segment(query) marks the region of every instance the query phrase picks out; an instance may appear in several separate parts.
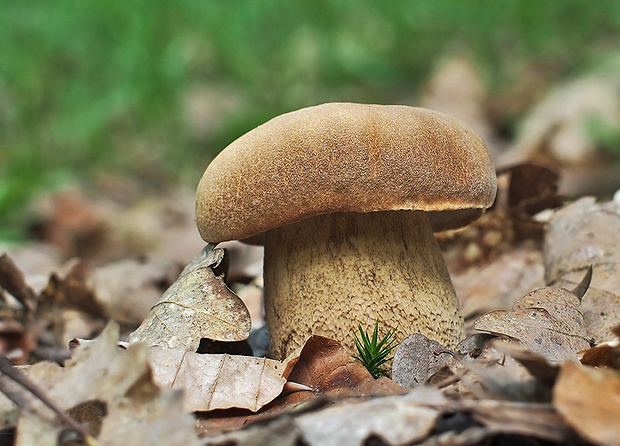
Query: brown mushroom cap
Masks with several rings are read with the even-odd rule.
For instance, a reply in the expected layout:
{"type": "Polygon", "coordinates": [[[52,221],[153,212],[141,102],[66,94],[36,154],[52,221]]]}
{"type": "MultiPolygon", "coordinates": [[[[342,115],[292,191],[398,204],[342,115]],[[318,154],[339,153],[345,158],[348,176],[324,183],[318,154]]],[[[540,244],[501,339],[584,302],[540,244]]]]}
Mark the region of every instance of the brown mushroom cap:
{"type": "Polygon", "coordinates": [[[338,212],[368,212],[392,210],[421,210],[430,212],[429,217],[435,230],[461,226],[478,217],[494,200],[496,188],[495,172],[485,144],[481,138],[458,121],[439,112],[405,106],[328,103],[281,115],[254,129],[232,143],[215,158],[204,173],[197,190],[197,225],[204,240],[215,243],[228,240],[247,238],[274,228],[294,223],[312,216],[338,212]]]}

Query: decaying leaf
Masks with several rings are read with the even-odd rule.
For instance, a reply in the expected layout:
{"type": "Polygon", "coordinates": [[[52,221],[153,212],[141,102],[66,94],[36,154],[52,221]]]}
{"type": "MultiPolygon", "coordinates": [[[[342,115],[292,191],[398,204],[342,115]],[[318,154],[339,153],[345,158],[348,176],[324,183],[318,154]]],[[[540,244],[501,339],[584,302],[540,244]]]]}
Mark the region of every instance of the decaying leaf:
{"type": "Polygon", "coordinates": [[[428,406],[434,404],[441,405],[446,402],[440,391],[434,388],[421,386],[404,395],[395,395],[369,399],[350,398],[342,400],[336,400],[331,404],[324,404],[317,406],[312,411],[298,409],[279,417],[251,424],[247,428],[207,439],[205,445],[227,444],[248,445],[278,444],[282,446],[293,446],[301,443],[311,446],[356,446],[366,444],[372,438],[378,438],[388,445],[410,444],[426,437],[434,427],[440,410],[428,406]]]}
{"type": "MultiPolygon", "coordinates": [[[[63,367],[47,362],[41,362],[29,367],[26,372],[29,379],[43,389],[51,400],[63,409],[85,411],[90,405],[100,408],[101,434],[113,432],[119,444],[177,444],[181,439],[183,444],[196,444],[197,440],[193,428],[193,419],[182,411],[181,400],[172,390],[158,389],[152,382],[147,349],[141,345],[131,345],[126,349],[121,349],[117,346],[119,333],[118,325],[111,322],[97,339],[75,350],[74,357],[63,367]],[[132,407],[132,417],[126,416],[126,409],[132,407]]],[[[18,422],[17,445],[57,445],[60,432],[66,429],[47,408],[34,399],[31,410],[22,410],[18,422]]]]}
{"type": "Polygon", "coordinates": [[[26,310],[32,312],[36,306],[36,294],[26,282],[24,274],[15,264],[8,254],[4,253],[0,256],[0,291],[3,289],[7,291],[24,306],[26,310]]]}
{"type": "Polygon", "coordinates": [[[550,388],[554,383],[557,377],[559,370],[559,365],[555,363],[551,363],[543,356],[525,349],[519,345],[503,342],[495,342],[492,346],[501,352],[508,355],[514,359],[520,364],[527,369],[529,373],[543,384],[545,388],[550,388]]]}
{"type": "Polygon", "coordinates": [[[548,403],[539,403],[484,400],[482,401],[471,401],[453,402],[455,408],[460,406],[461,411],[468,408],[472,411],[474,419],[495,433],[501,432],[506,434],[521,435],[556,442],[561,444],[566,443],[570,437],[570,433],[559,416],[548,403]]]}
{"type": "Polygon", "coordinates": [[[115,320],[137,325],[142,322],[149,312],[151,308],[161,297],[163,292],[176,278],[179,272],[178,263],[155,257],[123,259],[94,268],[91,281],[96,294],[97,301],[103,306],[108,317],[115,320]]]}
{"type": "Polygon", "coordinates": [[[548,225],[544,246],[545,280],[557,286],[573,289],[583,276],[585,270],[591,265],[593,269],[592,282],[582,301],[582,311],[590,336],[598,343],[613,339],[612,328],[620,322],[620,207],[615,202],[597,203],[593,197],[585,197],[570,204],[555,213],[548,225]]]}
{"type": "MultiPolygon", "coordinates": [[[[274,364],[278,367],[277,372],[283,377],[288,379],[283,388],[281,382],[273,386],[274,394],[278,387],[284,390],[278,397],[257,414],[241,414],[222,412],[215,414],[198,414],[198,424],[203,435],[212,436],[240,428],[250,422],[273,418],[273,412],[286,416],[301,410],[305,412],[311,407],[324,407],[326,397],[385,395],[403,394],[405,391],[390,379],[384,377],[374,380],[368,371],[357,361],[352,358],[349,352],[339,342],[320,336],[311,336],[306,344],[282,363],[267,360],[266,367],[274,364]]],[[[241,377],[236,392],[246,393],[246,396],[229,394],[226,399],[230,401],[239,401],[244,398],[249,401],[262,385],[255,376],[250,382],[241,377]],[[241,386],[240,381],[246,381],[241,386]]],[[[240,359],[238,363],[243,363],[246,359],[240,359]]],[[[248,358],[248,360],[257,360],[260,358],[248,358]]],[[[243,407],[251,407],[248,402],[243,407]]],[[[259,432],[256,438],[262,438],[259,432]]],[[[231,380],[227,376],[222,379],[231,380]]],[[[291,426],[281,428],[287,429],[291,426]]]]}
{"type": "Polygon", "coordinates": [[[52,273],[50,278],[48,284],[39,297],[41,303],[52,305],[59,308],[74,309],[87,314],[97,316],[104,316],[105,310],[97,300],[94,290],[91,283],[92,270],[88,264],[80,261],[71,264],[64,277],[57,273],[52,273]]]}
{"type": "Polygon", "coordinates": [[[580,300],[576,295],[566,289],[555,287],[545,287],[530,292],[520,298],[510,311],[500,310],[492,311],[481,316],[474,323],[475,329],[509,337],[516,340],[529,350],[542,355],[550,361],[577,361],[577,352],[589,347],[589,343],[585,323],[580,308],[580,300]]]}
{"type": "Polygon", "coordinates": [[[22,324],[13,319],[8,319],[4,321],[0,321],[0,353],[8,358],[15,364],[24,364],[32,351],[37,347],[31,332],[22,324]]]}
{"type": "Polygon", "coordinates": [[[98,438],[101,445],[112,446],[143,445],[155,445],[159,444],[196,446],[200,444],[195,433],[192,417],[183,411],[182,395],[178,392],[166,392],[160,393],[151,387],[152,383],[143,381],[141,385],[137,385],[130,392],[122,404],[112,407],[103,424],[101,433],[98,438]],[[158,396],[154,398],[148,394],[153,391],[158,396]]]}
{"type": "Polygon", "coordinates": [[[453,352],[449,351],[438,342],[429,339],[425,336],[417,333],[405,339],[397,348],[394,357],[392,368],[392,378],[395,382],[403,387],[413,387],[424,383],[435,372],[446,365],[455,360],[453,352]]]}
{"type": "Polygon", "coordinates": [[[526,292],[544,285],[544,269],[542,263],[542,253],[530,246],[520,245],[490,262],[489,264],[451,275],[458,296],[461,303],[461,311],[467,323],[476,317],[486,312],[496,309],[506,309],[511,308],[515,301],[526,292]]]}
{"type": "Polygon", "coordinates": [[[284,375],[290,381],[308,386],[314,392],[298,392],[285,396],[277,401],[280,405],[292,404],[315,394],[333,393],[342,394],[393,394],[402,393],[402,388],[389,379],[384,377],[375,380],[365,367],[351,356],[350,352],[339,342],[322,336],[314,335],[309,338],[297,356],[287,359],[284,375]]]}
{"type": "Polygon", "coordinates": [[[571,427],[588,440],[596,444],[608,446],[620,445],[620,381],[620,375],[618,371],[607,369],[597,369],[567,362],[562,367],[557,382],[553,389],[553,405],[571,427]]]}
{"type": "Polygon", "coordinates": [[[444,401],[443,397],[439,391],[430,387],[421,387],[405,395],[391,396],[373,399],[362,403],[345,403],[300,417],[297,422],[301,429],[303,437],[306,443],[312,446],[352,446],[363,445],[371,437],[379,438],[389,445],[409,444],[426,437],[434,427],[435,421],[439,414],[437,410],[418,404],[440,403],[444,401]]]}
{"type": "Polygon", "coordinates": [[[224,252],[220,249],[213,249],[213,245],[208,245],[183,271],[178,279],[164,294],[161,299],[152,309],[145,321],[129,337],[130,342],[142,342],[148,345],[160,345],[170,348],[178,348],[195,352],[199,345],[201,337],[221,341],[241,341],[248,337],[251,326],[250,314],[243,303],[224,283],[221,276],[216,276],[213,270],[223,259],[224,252]]]}
{"type": "Polygon", "coordinates": [[[181,350],[175,350],[153,345],[149,350],[154,379],[160,386],[185,390],[183,409],[189,412],[231,408],[245,408],[254,412],[270,402],[280,394],[286,381],[282,376],[285,367],[281,362],[264,358],[241,356],[233,356],[226,354],[198,354],[181,350]]]}

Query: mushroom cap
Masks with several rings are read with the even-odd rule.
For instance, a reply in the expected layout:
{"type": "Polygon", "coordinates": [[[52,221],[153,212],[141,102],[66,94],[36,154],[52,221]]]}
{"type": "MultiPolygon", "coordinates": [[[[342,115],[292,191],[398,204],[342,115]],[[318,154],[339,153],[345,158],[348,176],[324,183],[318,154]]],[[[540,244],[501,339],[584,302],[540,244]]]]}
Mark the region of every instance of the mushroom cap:
{"type": "Polygon", "coordinates": [[[241,136],[222,151],[207,168],[197,188],[196,219],[200,233],[205,241],[213,243],[236,239],[245,239],[275,228],[297,222],[312,216],[337,212],[356,212],[363,213],[392,210],[427,210],[434,231],[462,226],[476,218],[493,203],[496,191],[495,170],[484,141],[459,121],[440,112],[400,105],[373,105],[349,103],[327,103],[281,115],[241,136]]]}

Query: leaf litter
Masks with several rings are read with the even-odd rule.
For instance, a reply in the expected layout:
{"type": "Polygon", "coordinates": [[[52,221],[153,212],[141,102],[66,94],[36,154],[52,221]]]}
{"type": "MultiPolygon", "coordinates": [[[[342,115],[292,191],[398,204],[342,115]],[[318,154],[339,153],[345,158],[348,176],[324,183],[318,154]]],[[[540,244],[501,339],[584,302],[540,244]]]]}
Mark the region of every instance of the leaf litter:
{"type": "Polygon", "coordinates": [[[241,299],[226,286],[221,276],[216,276],[213,269],[219,265],[225,253],[222,249],[213,249],[213,245],[208,245],[183,271],[178,279],[164,294],[141,325],[129,337],[129,342],[143,342],[149,345],[161,345],[171,348],[180,348],[190,351],[196,351],[203,337],[220,341],[240,341],[248,338],[251,327],[250,314],[241,299]]]}
{"type": "MultiPolygon", "coordinates": [[[[589,248],[588,263],[593,265],[592,285],[583,297],[580,309],[568,290],[575,288],[587,267],[585,262],[576,267],[561,268],[560,281],[554,275],[552,288],[530,291],[540,276],[534,273],[530,281],[518,279],[520,286],[508,286],[494,295],[490,286],[484,303],[481,297],[469,315],[470,322],[483,311],[494,311],[494,301],[510,287],[515,300],[503,300],[503,317],[496,318],[490,334],[472,333],[453,353],[431,344],[405,360],[421,373],[405,389],[387,377],[375,380],[334,340],[313,338],[298,355],[282,363],[252,357],[195,353],[203,333],[185,332],[180,328],[129,344],[128,351],[118,348],[118,331],[111,337],[107,328],[103,333],[116,355],[133,357],[131,364],[124,363],[135,385],[114,381],[117,360],[100,350],[90,356],[77,350],[64,366],[43,362],[27,368],[26,373],[73,417],[86,425],[101,444],[154,444],[170,437],[168,444],[197,444],[196,432],[202,437],[201,444],[324,444],[357,445],[375,441],[379,444],[502,444],[502,438],[549,442],[553,444],[575,443],[614,444],[618,427],[595,408],[614,403],[619,353],[610,330],[594,331],[597,341],[604,338],[609,342],[577,352],[575,345],[567,348],[565,338],[558,338],[559,348],[570,352],[569,362],[549,346],[541,349],[535,338],[505,343],[508,337],[528,330],[514,328],[516,319],[505,316],[513,310],[546,314],[536,329],[554,331],[588,341],[592,336],[598,310],[589,308],[590,293],[598,288],[613,295],[599,281],[608,264],[598,258],[604,250],[589,248]],[[215,375],[215,383],[237,375],[241,378],[222,391],[224,404],[209,406],[204,403],[218,392],[209,392],[215,375]],[[588,387],[588,381],[608,384],[604,392],[579,393],[574,390],[588,387]],[[74,397],[66,399],[58,395],[71,379],[76,382],[74,397]],[[263,378],[277,383],[262,401],[263,378]],[[245,376],[253,364],[264,371],[273,365],[273,372],[245,376]],[[246,392],[253,403],[235,403],[246,392]],[[187,395],[196,394],[199,402],[190,407],[187,395]],[[432,363],[433,357],[451,357],[446,363],[432,363]],[[580,331],[579,310],[587,333],[580,331]],[[108,370],[102,382],[97,370],[108,370]],[[163,359],[159,363],[152,359],[160,352],[163,359]],[[552,319],[560,308],[565,314],[552,319]],[[591,366],[578,364],[575,356],[591,366]],[[158,374],[172,379],[158,381],[158,374]],[[181,348],[169,350],[170,342],[181,348]],[[113,390],[106,385],[108,373],[113,390]],[[226,369],[226,362],[238,368],[226,369]],[[159,346],[145,348],[142,344],[159,346]]],[[[18,426],[19,445],[41,434],[42,441],[68,432],[46,408],[16,411],[14,404],[2,401],[4,427],[18,426]]],[[[515,248],[535,259],[536,242],[503,244],[505,250],[472,263],[460,272],[491,271],[496,261],[512,262],[515,248]]],[[[206,292],[221,292],[225,302],[230,297],[220,270],[220,253],[206,261],[206,251],[201,260],[185,269],[185,281],[189,271],[202,269],[210,286],[206,292]]],[[[33,336],[32,316],[16,299],[15,310],[25,334],[33,336]]],[[[164,305],[178,306],[184,290],[163,299],[164,305]]],[[[549,247],[545,245],[545,277],[549,277],[549,247]]],[[[184,312],[168,315],[181,326],[184,312]]],[[[609,315],[604,327],[612,326],[613,308],[605,308],[609,315]]],[[[560,217],[569,205],[554,213],[551,222],[560,217]]],[[[538,261],[532,259],[533,271],[541,271],[538,261]]],[[[209,311],[199,310],[192,313],[209,316],[209,311]]],[[[396,379],[398,368],[395,361],[392,378],[396,379]]],[[[84,352],[94,348],[88,343],[84,343],[84,352]]],[[[545,224],[548,234],[554,224],[545,224]]],[[[90,285],[96,294],[100,285],[90,285]]],[[[510,283],[510,276],[503,276],[502,280],[510,283]]],[[[405,378],[417,372],[403,372],[405,378]]],[[[86,309],[69,308],[78,313],[86,309]]],[[[54,300],[49,306],[62,305],[54,300]]],[[[518,266],[511,273],[520,274],[518,266]]]]}

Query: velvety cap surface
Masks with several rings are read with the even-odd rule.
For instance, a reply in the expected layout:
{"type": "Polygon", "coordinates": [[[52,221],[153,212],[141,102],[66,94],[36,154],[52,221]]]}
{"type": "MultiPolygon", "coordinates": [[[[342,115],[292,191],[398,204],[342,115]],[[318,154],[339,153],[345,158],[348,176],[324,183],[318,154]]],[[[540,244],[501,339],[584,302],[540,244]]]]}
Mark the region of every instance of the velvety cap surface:
{"type": "Polygon", "coordinates": [[[330,103],[303,109],[276,117],[239,138],[222,151],[207,168],[197,188],[196,220],[203,240],[214,243],[234,239],[242,239],[316,215],[335,212],[367,212],[391,210],[416,210],[433,211],[431,221],[444,228],[461,225],[476,217],[493,202],[496,190],[495,171],[486,146],[481,138],[458,121],[442,113],[414,107],[339,103],[330,103]]]}

